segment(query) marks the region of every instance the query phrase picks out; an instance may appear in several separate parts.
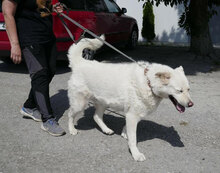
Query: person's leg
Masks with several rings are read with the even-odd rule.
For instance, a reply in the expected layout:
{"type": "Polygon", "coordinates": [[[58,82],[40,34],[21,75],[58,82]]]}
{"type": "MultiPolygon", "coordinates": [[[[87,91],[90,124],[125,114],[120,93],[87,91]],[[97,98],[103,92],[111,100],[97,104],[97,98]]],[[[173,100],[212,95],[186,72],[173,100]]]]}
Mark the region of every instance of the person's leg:
{"type": "Polygon", "coordinates": [[[50,103],[49,94],[49,83],[51,79],[49,79],[49,72],[48,67],[47,58],[45,54],[45,46],[41,45],[30,45],[32,46],[28,46],[23,49],[23,53],[29,72],[31,79],[31,85],[32,89],[31,89],[33,93],[35,102],[38,109],[42,115],[42,120],[45,121],[53,117],[52,110],[50,103]]]}
{"type": "Polygon", "coordinates": [[[40,112],[39,111],[37,108],[36,102],[35,101],[33,91],[31,87],[31,90],[30,90],[28,99],[26,100],[23,106],[20,111],[20,112],[23,116],[25,118],[30,118],[38,122],[42,121],[40,112]]]}
{"type": "MultiPolygon", "coordinates": [[[[50,83],[55,74],[56,70],[56,61],[57,53],[56,46],[56,42],[51,42],[47,44],[46,43],[45,50],[45,54],[47,58],[48,70],[48,82],[50,83]]],[[[41,128],[46,131],[50,134],[54,136],[59,136],[65,134],[65,132],[59,125],[55,119],[50,119],[48,120],[42,124],[41,128]]],[[[49,84],[48,85],[49,87],[49,84]]]]}
{"type": "Polygon", "coordinates": [[[49,84],[51,81],[54,74],[54,73],[51,72],[50,67],[48,63],[49,62],[47,52],[50,47],[49,48],[47,43],[42,45],[34,45],[26,47],[23,50],[23,54],[30,74],[31,80],[31,84],[34,97],[37,107],[40,112],[42,116],[42,118],[43,124],[50,120],[50,122],[47,127],[46,127],[42,129],[48,131],[48,126],[53,132],[50,133],[51,134],[57,136],[61,135],[62,129],[58,129],[58,125],[55,121],[54,123],[54,118],[50,102],[49,91],[49,84]],[[55,132],[54,129],[50,127],[55,127],[56,126],[55,132]]]}
{"type": "Polygon", "coordinates": [[[32,109],[36,108],[36,103],[34,97],[33,91],[31,87],[28,98],[25,102],[23,106],[26,108],[28,108],[32,109]]]}
{"type": "Polygon", "coordinates": [[[37,104],[36,104],[34,96],[33,90],[31,87],[28,98],[23,105],[23,106],[20,111],[20,112],[23,116],[25,118],[29,118],[33,119],[33,120],[38,122],[42,121],[41,116],[41,114],[37,108],[37,104]]]}
{"type": "Polygon", "coordinates": [[[50,82],[51,82],[53,77],[54,77],[56,70],[56,59],[57,55],[56,42],[51,42],[47,44],[48,49],[46,49],[47,62],[48,63],[49,75],[50,82]]]}

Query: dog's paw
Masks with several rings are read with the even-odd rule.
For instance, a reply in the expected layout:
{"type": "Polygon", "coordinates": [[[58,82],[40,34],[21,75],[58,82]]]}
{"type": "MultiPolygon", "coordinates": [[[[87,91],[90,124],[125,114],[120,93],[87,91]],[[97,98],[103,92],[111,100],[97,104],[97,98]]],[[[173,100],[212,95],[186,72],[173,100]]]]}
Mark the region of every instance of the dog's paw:
{"type": "Polygon", "coordinates": [[[110,135],[114,134],[114,131],[110,129],[107,129],[103,130],[104,133],[108,135],[110,135]]]}
{"type": "Polygon", "coordinates": [[[123,138],[128,139],[127,136],[128,135],[124,132],[122,132],[121,135],[123,138]]]}
{"type": "Polygon", "coordinates": [[[71,135],[76,135],[78,132],[78,130],[76,129],[70,129],[69,131],[71,135]]]}
{"type": "Polygon", "coordinates": [[[135,153],[137,154],[133,154],[133,157],[135,161],[140,161],[141,162],[146,160],[146,159],[143,153],[135,153]]]}

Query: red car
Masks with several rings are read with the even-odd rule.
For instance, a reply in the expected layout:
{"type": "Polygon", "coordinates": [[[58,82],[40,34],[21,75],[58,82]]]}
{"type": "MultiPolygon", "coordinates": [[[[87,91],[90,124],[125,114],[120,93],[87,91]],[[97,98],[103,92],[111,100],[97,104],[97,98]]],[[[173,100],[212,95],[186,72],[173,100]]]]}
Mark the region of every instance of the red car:
{"type": "MultiPolygon", "coordinates": [[[[133,48],[137,45],[138,35],[138,26],[136,21],[134,18],[126,16],[125,14],[127,10],[124,8],[120,9],[118,5],[112,0],[52,0],[53,4],[60,2],[66,5],[69,9],[64,13],[66,14],[89,30],[93,32],[98,35],[105,34],[106,41],[114,45],[122,44],[126,45],[131,48],[133,48]]],[[[64,58],[61,56],[65,54],[69,47],[73,42],[70,38],[66,30],[63,26],[57,14],[53,12],[53,27],[55,35],[57,39],[57,47],[59,54],[58,58],[64,58]]],[[[8,56],[10,51],[10,44],[5,29],[5,25],[3,16],[1,10],[1,4],[0,6],[0,56],[8,56]]],[[[83,30],[79,28],[66,19],[64,19],[68,27],[72,33],[76,42],[83,33],[83,30]]],[[[85,36],[89,36],[86,33],[85,36]]]]}

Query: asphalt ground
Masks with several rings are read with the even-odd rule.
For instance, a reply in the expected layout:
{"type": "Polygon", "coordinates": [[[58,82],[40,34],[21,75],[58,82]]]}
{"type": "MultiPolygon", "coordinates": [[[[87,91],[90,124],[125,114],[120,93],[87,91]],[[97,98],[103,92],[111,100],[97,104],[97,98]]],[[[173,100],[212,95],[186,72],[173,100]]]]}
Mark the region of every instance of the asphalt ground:
{"type": "MultiPolygon", "coordinates": [[[[146,161],[142,162],[135,162],[129,152],[128,148],[127,141],[120,136],[125,121],[122,117],[116,116],[112,113],[106,112],[104,119],[107,125],[115,131],[114,135],[108,136],[102,133],[93,120],[92,116],[94,112],[92,106],[85,111],[85,116],[78,117],[76,128],[81,132],[77,135],[73,136],[68,133],[68,119],[67,115],[69,106],[67,95],[67,82],[71,74],[69,69],[67,63],[58,61],[57,73],[52,82],[50,89],[51,101],[54,112],[58,119],[61,126],[66,130],[67,134],[61,137],[53,137],[40,129],[40,124],[29,119],[25,119],[20,115],[19,111],[28,95],[30,87],[30,79],[24,64],[17,65],[5,63],[0,60],[0,173],[94,173],[187,173],[220,173],[220,73],[219,68],[213,67],[208,58],[196,57],[188,52],[186,47],[147,46],[139,46],[134,50],[121,50],[135,59],[161,63],[176,67],[182,65],[189,80],[191,87],[191,94],[195,105],[191,108],[187,109],[184,114],[180,114],[169,100],[163,100],[158,110],[145,120],[141,121],[138,126],[137,134],[138,146],[139,150],[144,153],[146,157],[146,161]]],[[[119,62],[126,60],[123,57],[111,51],[107,51],[98,54],[96,58],[100,60],[119,62]]],[[[220,51],[216,49],[218,58],[220,56],[220,51]]]]}

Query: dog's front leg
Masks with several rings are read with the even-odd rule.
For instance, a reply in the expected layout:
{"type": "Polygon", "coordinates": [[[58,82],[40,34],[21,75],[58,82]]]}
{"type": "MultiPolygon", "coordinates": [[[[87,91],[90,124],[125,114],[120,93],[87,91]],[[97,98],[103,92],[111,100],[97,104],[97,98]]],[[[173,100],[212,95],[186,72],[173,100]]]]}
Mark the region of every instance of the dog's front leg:
{"type": "Polygon", "coordinates": [[[121,135],[123,138],[127,139],[126,124],[123,128],[121,135]]]}
{"type": "Polygon", "coordinates": [[[138,117],[132,114],[128,114],[126,117],[126,125],[128,141],[129,148],[133,157],[135,161],[143,161],[147,159],[145,158],[144,154],[140,153],[140,152],[137,147],[137,139],[136,137],[137,125],[140,120],[140,117],[138,117]]]}
{"type": "Polygon", "coordinates": [[[70,134],[75,135],[79,132],[77,130],[74,126],[74,120],[77,114],[75,113],[73,113],[73,108],[70,108],[68,115],[69,119],[69,130],[70,134]]]}

